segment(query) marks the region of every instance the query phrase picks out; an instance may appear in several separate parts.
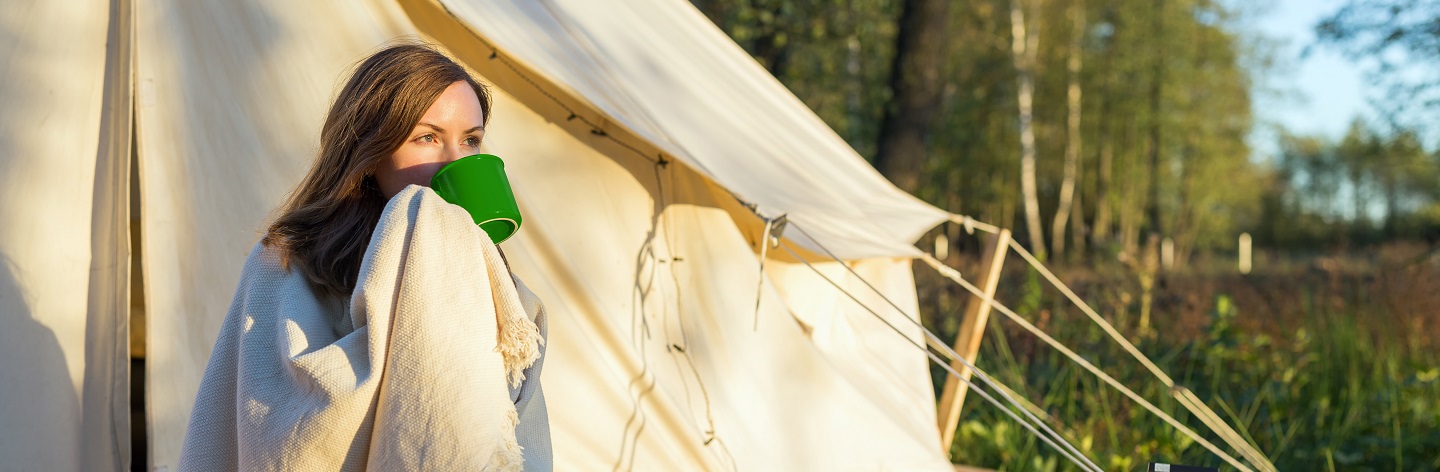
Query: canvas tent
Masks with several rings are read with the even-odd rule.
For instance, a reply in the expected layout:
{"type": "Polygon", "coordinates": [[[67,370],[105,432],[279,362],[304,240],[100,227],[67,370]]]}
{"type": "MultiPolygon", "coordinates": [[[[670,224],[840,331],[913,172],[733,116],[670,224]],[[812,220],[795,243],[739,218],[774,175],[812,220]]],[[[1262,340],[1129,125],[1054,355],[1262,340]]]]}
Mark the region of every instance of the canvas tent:
{"type": "MultiPolygon", "coordinates": [[[[0,11],[0,104],[0,381],[0,470],[104,470],[147,459],[152,471],[173,469],[198,381],[246,255],[273,210],[312,159],[324,109],[354,62],[396,38],[424,38],[441,44],[495,87],[495,106],[485,150],[506,157],[527,224],[505,247],[515,271],[545,300],[552,316],[545,376],[557,470],[950,470],[935,428],[934,398],[917,325],[892,319],[911,339],[900,336],[785,252],[768,252],[760,269],[766,219],[784,215],[793,227],[782,239],[828,276],[856,289],[862,283],[823,253],[832,252],[912,316],[917,310],[910,265],[915,238],[947,216],[887,183],[811,112],[684,0],[391,0],[329,1],[35,0],[0,11]],[[143,286],[146,342],[149,457],[129,458],[127,342],[131,288],[143,286]]],[[[861,302],[880,305],[877,294],[856,290],[861,302]]]]}

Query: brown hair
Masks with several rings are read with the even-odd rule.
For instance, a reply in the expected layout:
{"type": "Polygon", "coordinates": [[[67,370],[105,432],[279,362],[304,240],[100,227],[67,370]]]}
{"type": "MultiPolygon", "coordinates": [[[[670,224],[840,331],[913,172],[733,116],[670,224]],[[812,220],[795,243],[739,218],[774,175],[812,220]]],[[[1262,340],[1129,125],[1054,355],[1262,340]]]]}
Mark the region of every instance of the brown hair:
{"type": "Polygon", "coordinates": [[[491,102],[489,91],[462,67],[429,45],[408,43],[389,46],[363,60],[333,102],[322,127],[319,154],[307,175],[288,197],[261,241],[265,246],[278,250],[285,268],[299,271],[320,291],[343,296],[354,290],[362,259],[374,229],[387,202],[372,174],[374,166],[398,150],[425,112],[450,84],[464,80],[472,87],[480,101],[484,120],[489,122],[491,102]]]}

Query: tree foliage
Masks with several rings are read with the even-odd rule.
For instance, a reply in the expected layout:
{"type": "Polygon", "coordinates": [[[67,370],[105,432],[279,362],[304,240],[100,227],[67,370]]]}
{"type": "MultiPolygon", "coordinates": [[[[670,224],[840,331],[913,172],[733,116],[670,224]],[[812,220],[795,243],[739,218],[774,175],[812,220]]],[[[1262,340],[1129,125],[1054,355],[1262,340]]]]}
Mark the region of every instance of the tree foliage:
{"type": "Polygon", "coordinates": [[[1397,239],[1436,239],[1440,233],[1440,164],[1421,144],[1418,134],[1409,130],[1384,134],[1356,120],[1341,141],[1332,142],[1316,137],[1282,135],[1276,182],[1264,198],[1264,219],[1257,235],[1263,243],[1276,246],[1319,249],[1334,245],[1362,245],[1397,239]]]}
{"type": "Polygon", "coordinates": [[[1440,0],[1349,0],[1343,7],[1317,24],[1315,29],[1319,43],[1337,49],[1352,59],[1364,61],[1374,65],[1367,70],[1367,77],[1385,91],[1372,98],[1389,120],[1405,127],[1424,127],[1427,116],[1431,120],[1440,109],[1440,55],[1440,0]]]}
{"type": "MultiPolygon", "coordinates": [[[[1242,37],[1229,29],[1238,13],[1216,0],[1077,2],[1073,0],[1024,0],[1027,29],[1040,34],[1034,63],[1033,124],[1040,221],[1052,221],[1059,210],[1069,127],[1072,59],[1087,65],[1075,73],[1075,86],[1084,93],[1079,128],[1075,199],[1081,202],[1067,219],[1081,230],[1080,239],[1102,253],[1139,250],[1143,228],[1173,238],[1181,261],[1193,251],[1230,247],[1237,232],[1258,221],[1264,170],[1249,163],[1250,78],[1242,63],[1249,51],[1242,37]],[[1076,22],[1074,8],[1083,8],[1084,22],[1076,22]],[[1079,45],[1078,58],[1072,58],[1072,42],[1079,45]]],[[[1023,231],[1016,68],[1011,56],[1011,0],[952,2],[943,47],[942,84],[937,115],[930,126],[927,154],[915,170],[921,179],[911,192],[937,206],[1023,231]]],[[[883,118],[895,95],[893,71],[903,0],[695,0],[698,6],[868,159],[876,158],[883,118]]]]}

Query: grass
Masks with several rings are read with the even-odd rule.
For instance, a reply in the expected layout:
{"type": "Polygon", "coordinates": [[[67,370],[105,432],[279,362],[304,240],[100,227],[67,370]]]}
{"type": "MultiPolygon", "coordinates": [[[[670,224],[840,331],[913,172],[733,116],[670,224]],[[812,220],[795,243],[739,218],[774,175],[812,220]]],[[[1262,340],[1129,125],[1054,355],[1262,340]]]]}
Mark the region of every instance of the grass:
{"type": "MultiPolygon", "coordinates": [[[[1129,314],[1138,311],[1137,289],[1122,269],[1060,268],[1061,275],[1082,273],[1068,281],[1177,382],[1189,388],[1282,470],[1412,471],[1440,470],[1440,338],[1435,335],[1440,313],[1431,309],[1440,299],[1440,264],[1431,259],[1400,265],[1363,257],[1333,259],[1315,264],[1274,264],[1274,271],[1247,276],[1201,269],[1172,274],[1156,296],[1154,337],[1138,337],[1129,314]]],[[[1105,470],[1143,470],[1150,460],[1230,469],[1217,457],[1010,322],[992,316],[977,364],[1048,413],[1052,425],[1105,470]]],[[[1038,277],[1012,261],[997,298],[1220,447],[1235,454],[1171,397],[1158,381],[1038,277]]],[[[1045,471],[1078,470],[991,405],[972,395],[965,405],[951,452],[953,462],[1007,470],[1045,471]]],[[[942,337],[952,337],[966,296],[924,276],[918,278],[923,306],[936,306],[940,315],[928,320],[942,337]]],[[[932,368],[938,389],[944,383],[943,370],[932,368]]]]}

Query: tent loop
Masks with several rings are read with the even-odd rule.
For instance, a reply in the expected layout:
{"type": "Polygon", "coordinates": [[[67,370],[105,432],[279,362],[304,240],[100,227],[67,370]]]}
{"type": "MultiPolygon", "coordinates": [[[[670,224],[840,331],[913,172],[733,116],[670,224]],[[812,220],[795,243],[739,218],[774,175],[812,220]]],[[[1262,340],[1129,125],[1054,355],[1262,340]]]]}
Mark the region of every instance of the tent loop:
{"type": "Polygon", "coordinates": [[[773,218],[762,217],[759,212],[755,210],[755,214],[763,219],[765,224],[760,243],[759,266],[752,331],[758,331],[758,318],[763,290],[765,262],[768,250],[772,245],[778,247],[781,235],[788,223],[788,215],[783,213],[773,218]]]}
{"type": "Polygon", "coordinates": [[[743,207],[763,220],[764,216],[759,213],[758,208],[758,204],[747,201],[743,199],[737,194],[730,192],[730,195],[743,207]]]}
{"type": "Polygon", "coordinates": [[[956,269],[951,267],[942,265],[943,266],[935,267],[932,268],[942,275],[948,278],[961,278],[963,277],[960,272],[956,269]]]}
{"type": "Polygon", "coordinates": [[[967,233],[973,234],[974,230],[978,230],[984,232],[992,234],[996,234],[1000,231],[999,227],[991,224],[985,223],[967,215],[953,214],[949,214],[948,219],[950,222],[961,225],[966,229],[967,233]]]}
{"type": "Polygon", "coordinates": [[[787,214],[782,214],[772,219],[773,224],[770,233],[770,238],[766,241],[773,247],[778,247],[780,239],[782,239],[784,230],[786,229],[789,223],[787,214]]]}

